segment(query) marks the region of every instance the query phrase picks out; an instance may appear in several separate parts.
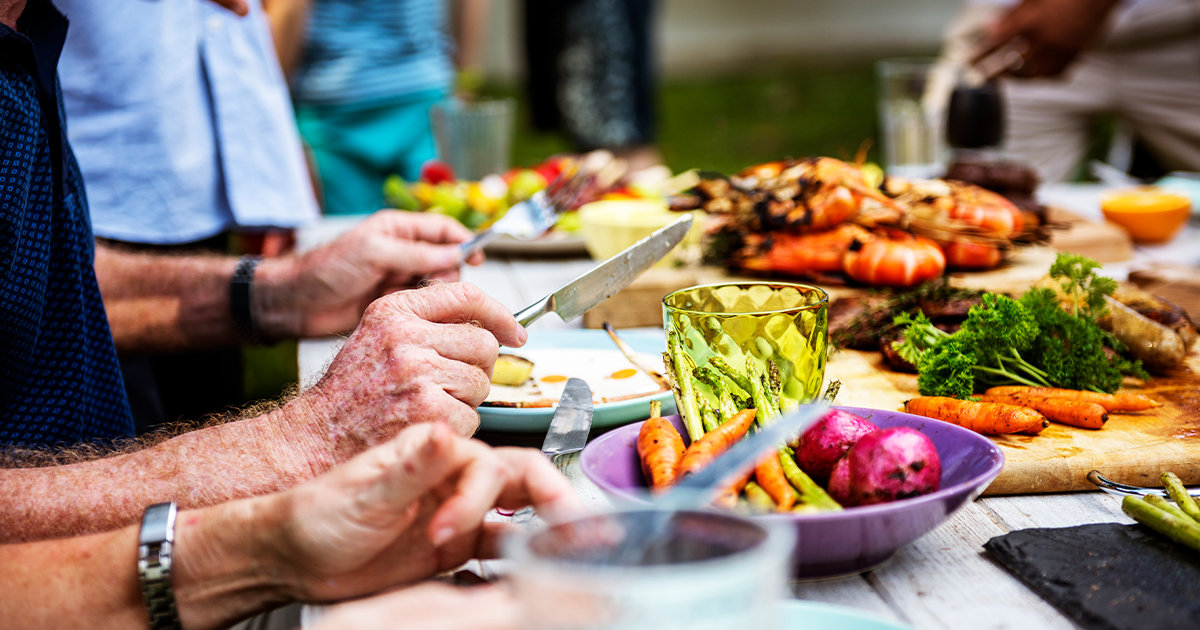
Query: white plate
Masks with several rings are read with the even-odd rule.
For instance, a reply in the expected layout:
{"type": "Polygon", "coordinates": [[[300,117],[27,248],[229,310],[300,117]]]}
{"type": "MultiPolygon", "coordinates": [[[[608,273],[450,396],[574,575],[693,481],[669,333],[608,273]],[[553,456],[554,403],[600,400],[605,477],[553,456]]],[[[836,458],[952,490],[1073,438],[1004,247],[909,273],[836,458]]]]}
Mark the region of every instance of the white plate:
{"type": "MultiPolygon", "coordinates": [[[[558,330],[532,331],[524,348],[504,349],[501,351],[528,357],[535,362],[535,375],[537,370],[537,353],[541,351],[556,354],[571,352],[620,355],[612,341],[603,330],[558,330]]],[[[650,401],[656,399],[662,403],[664,416],[675,412],[674,398],[670,390],[619,401],[595,404],[592,427],[610,427],[648,418],[650,401]]],[[[479,406],[481,429],[497,431],[546,431],[556,407],[521,408],[485,406],[479,406]]],[[[655,357],[660,356],[666,347],[662,332],[648,332],[628,331],[619,334],[637,353],[655,357]]],[[[597,385],[589,383],[597,394],[601,394],[597,385]]],[[[622,365],[629,366],[621,357],[622,365]]]]}

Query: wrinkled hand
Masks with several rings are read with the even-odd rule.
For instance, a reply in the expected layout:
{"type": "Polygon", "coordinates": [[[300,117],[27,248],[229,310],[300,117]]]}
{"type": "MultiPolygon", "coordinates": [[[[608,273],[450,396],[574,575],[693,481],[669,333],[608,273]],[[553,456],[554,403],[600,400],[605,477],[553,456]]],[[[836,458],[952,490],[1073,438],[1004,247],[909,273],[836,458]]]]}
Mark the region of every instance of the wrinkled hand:
{"type": "Polygon", "coordinates": [[[501,587],[489,585],[464,588],[435,583],[428,583],[365,599],[347,602],[331,607],[315,626],[313,630],[394,630],[397,620],[404,620],[405,627],[445,630],[518,630],[520,623],[518,607],[512,595],[501,587]]]}
{"type": "Polygon", "coordinates": [[[293,576],[290,596],[299,601],[328,601],[372,593],[394,585],[410,583],[456,567],[469,559],[495,557],[499,536],[513,526],[509,523],[484,523],[484,516],[495,507],[514,509],[531,504],[543,514],[564,517],[579,513],[582,504],[564,477],[535,449],[491,448],[481,442],[456,436],[442,424],[423,424],[404,429],[394,440],[369,450],[320,477],[274,497],[276,513],[285,515],[267,550],[269,562],[285,576],[293,576]]]}
{"type": "Polygon", "coordinates": [[[321,443],[330,445],[335,461],[343,461],[366,448],[392,438],[402,426],[422,422],[445,422],[461,435],[472,435],[479,423],[476,408],[490,392],[490,377],[501,344],[514,348],[523,345],[528,335],[503,305],[468,283],[446,283],[390,294],[370,304],[359,325],[327,369],[323,379],[288,405],[305,412],[299,416],[321,443]]]}
{"type": "MultiPolygon", "coordinates": [[[[457,281],[462,260],[457,244],[470,238],[472,233],[457,221],[445,215],[384,210],[375,213],[332,243],[299,256],[264,261],[256,276],[255,311],[262,329],[267,335],[282,338],[318,336],[344,332],[354,328],[368,303],[381,296],[432,281],[457,281]]],[[[475,253],[467,262],[474,264],[482,262],[482,254],[475,253]]]]}
{"type": "Polygon", "coordinates": [[[992,24],[984,44],[974,56],[972,64],[996,52],[1010,55],[1015,63],[1009,64],[1005,74],[1024,78],[1057,76],[1067,68],[1083,50],[1097,41],[1117,0],[1023,0],[992,24]]]}

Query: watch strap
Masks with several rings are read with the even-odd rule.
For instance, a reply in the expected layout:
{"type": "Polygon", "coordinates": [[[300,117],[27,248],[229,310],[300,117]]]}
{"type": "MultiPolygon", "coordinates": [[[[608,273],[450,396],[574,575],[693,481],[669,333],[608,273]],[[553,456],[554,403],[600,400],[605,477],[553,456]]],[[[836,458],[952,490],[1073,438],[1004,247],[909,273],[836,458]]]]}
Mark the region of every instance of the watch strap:
{"type": "Polygon", "coordinates": [[[150,506],[144,511],[139,537],[138,560],[138,573],[151,630],[177,630],[181,628],[171,581],[173,553],[174,530],[177,508],[173,501],[150,506]]]}
{"type": "Polygon", "coordinates": [[[261,256],[247,255],[240,258],[230,283],[230,311],[234,327],[239,337],[245,342],[253,344],[262,344],[263,340],[255,324],[252,305],[252,297],[254,276],[257,265],[261,260],[261,256]]]}

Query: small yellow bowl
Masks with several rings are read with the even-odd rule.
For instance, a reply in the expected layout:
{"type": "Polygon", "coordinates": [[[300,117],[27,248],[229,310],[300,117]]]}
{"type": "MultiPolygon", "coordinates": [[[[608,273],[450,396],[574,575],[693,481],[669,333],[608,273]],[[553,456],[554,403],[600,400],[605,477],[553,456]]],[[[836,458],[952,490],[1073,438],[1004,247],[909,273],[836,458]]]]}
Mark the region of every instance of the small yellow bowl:
{"type": "Polygon", "coordinates": [[[1140,243],[1159,243],[1171,240],[1188,220],[1192,204],[1188,197],[1168,192],[1156,187],[1149,186],[1115,191],[1104,196],[1101,201],[1101,210],[1107,220],[1117,224],[1126,230],[1134,241],[1140,243]]]}
{"type": "MultiPolygon", "coordinates": [[[[580,232],[589,253],[594,259],[605,260],[660,228],[679,218],[680,213],[669,210],[665,201],[648,199],[597,200],[579,208],[580,232]]],[[[685,245],[701,237],[701,228],[698,220],[681,245],[685,245]]],[[[670,265],[673,257],[667,256],[659,265],[670,265]]]]}

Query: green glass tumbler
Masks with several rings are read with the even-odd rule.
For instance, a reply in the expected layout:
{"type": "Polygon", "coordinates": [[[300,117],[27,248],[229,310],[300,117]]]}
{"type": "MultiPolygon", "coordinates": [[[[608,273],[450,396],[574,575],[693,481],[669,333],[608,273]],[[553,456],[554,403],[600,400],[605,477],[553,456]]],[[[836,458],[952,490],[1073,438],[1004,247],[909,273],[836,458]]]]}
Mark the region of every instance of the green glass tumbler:
{"type": "MultiPolygon", "coordinates": [[[[745,282],[697,286],[672,292],[663,298],[664,327],[668,337],[668,349],[675,342],[689,357],[694,366],[711,365],[710,359],[718,355],[729,366],[745,374],[756,372],[776,375],[781,407],[784,412],[797,405],[815,400],[822,386],[828,351],[828,294],[820,288],[807,285],[781,282],[745,282]]],[[[711,397],[712,391],[700,384],[697,388],[711,397]]]]}

